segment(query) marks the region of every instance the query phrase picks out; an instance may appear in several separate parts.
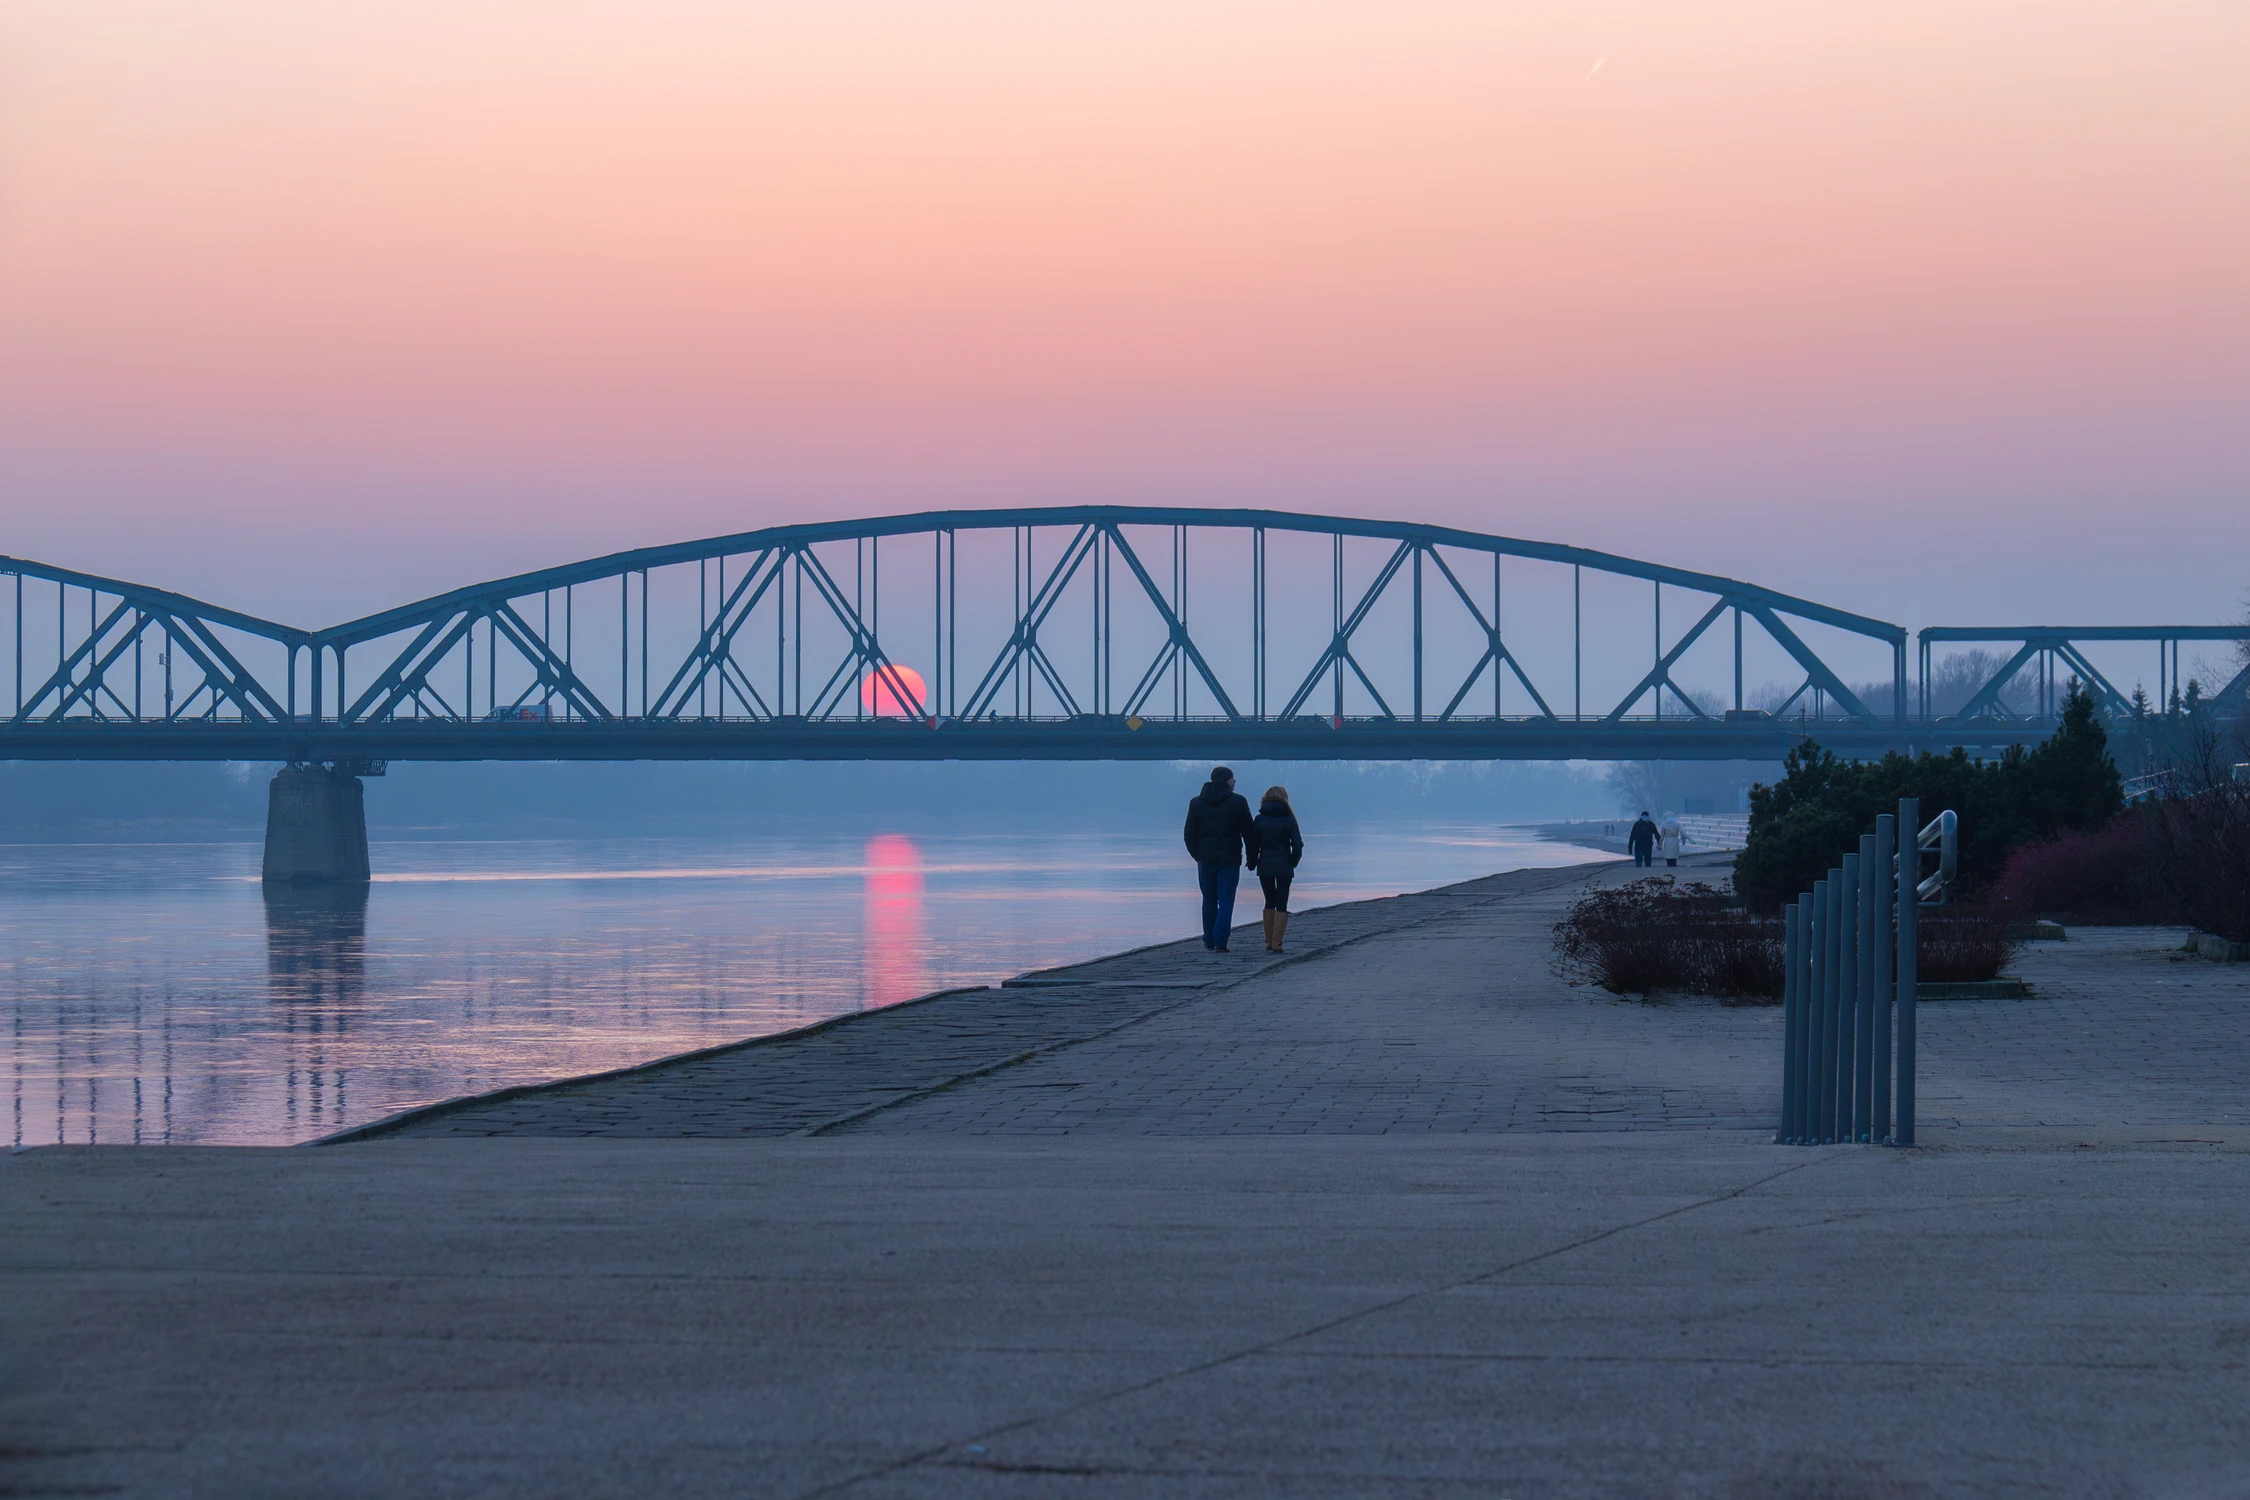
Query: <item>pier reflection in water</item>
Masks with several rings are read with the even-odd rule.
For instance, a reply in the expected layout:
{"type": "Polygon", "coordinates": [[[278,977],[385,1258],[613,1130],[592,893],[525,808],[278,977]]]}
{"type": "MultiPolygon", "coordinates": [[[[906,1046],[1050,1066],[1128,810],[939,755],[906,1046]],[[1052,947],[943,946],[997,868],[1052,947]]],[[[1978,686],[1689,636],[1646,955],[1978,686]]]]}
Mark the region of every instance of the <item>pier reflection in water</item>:
{"type": "Polygon", "coordinates": [[[264,886],[269,1023],[279,1027],[283,1038],[282,1076],[284,1121],[291,1136],[327,1133],[344,1127],[349,1072],[345,1065],[352,1028],[365,993],[366,929],[369,888],[364,885],[275,885],[264,886]]]}
{"type": "MultiPolygon", "coordinates": [[[[0,1054],[11,1142],[297,1142],[446,1097],[612,1068],[1190,933],[1197,902],[1189,866],[1167,829],[1136,841],[1108,833],[1009,835],[859,829],[813,836],[378,843],[376,883],[366,892],[260,891],[256,844],[0,846],[0,1054]]],[[[1312,905],[1413,889],[1522,865],[1574,863],[1591,853],[1498,831],[1381,823],[1324,829],[1298,897],[1312,905]]]]}

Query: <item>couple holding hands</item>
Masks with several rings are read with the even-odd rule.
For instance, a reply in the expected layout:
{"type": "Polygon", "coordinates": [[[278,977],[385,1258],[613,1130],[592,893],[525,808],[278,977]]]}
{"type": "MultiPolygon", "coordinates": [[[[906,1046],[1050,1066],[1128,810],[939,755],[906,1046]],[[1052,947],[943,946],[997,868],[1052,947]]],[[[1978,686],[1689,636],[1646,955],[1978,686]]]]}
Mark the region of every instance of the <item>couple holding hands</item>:
{"type": "Polygon", "coordinates": [[[1234,791],[1235,777],[1230,768],[1218,765],[1201,791],[1189,804],[1183,835],[1188,852],[1197,861],[1202,898],[1203,940],[1207,949],[1226,953],[1240,871],[1247,866],[1257,874],[1265,899],[1264,926],[1267,951],[1279,953],[1289,920],[1288,897],[1294,871],[1303,856],[1303,841],[1285,786],[1271,786],[1263,795],[1258,813],[1253,817],[1246,799],[1234,791]]]}

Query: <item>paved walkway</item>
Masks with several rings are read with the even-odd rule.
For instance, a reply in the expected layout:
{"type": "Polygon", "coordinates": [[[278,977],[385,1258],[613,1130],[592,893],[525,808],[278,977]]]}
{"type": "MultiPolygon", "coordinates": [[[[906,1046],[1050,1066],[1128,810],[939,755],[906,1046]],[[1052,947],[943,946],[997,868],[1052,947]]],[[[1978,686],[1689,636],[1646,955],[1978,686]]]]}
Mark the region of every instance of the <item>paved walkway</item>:
{"type": "MultiPolygon", "coordinates": [[[[1634,878],[1627,865],[1504,874],[1424,893],[1305,912],[1293,925],[1286,959],[1268,957],[1249,928],[1226,956],[1190,940],[1027,975],[1000,989],[958,992],[782,1037],[599,1078],[467,1101],[355,1135],[684,1137],[819,1134],[1197,1135],[1467,1133],[1579,1130],[1772,1129],[1780,1013],[1683,997],[1644,1005],[1563,980],[1552,968],[1549,932],[1587,884],[1634,878]]],[[[2082,929],[2067,942],[2031,944],[2018,967],[2034,986],[2032,1000],[1927,1003],[1921,1010],[1920,1116],[1925,1128],[2239,1122],[2249,1113],[2239,1060],[2250,1035],[2250,971],[2180,955],[2178,930],[2082,929]]]]}
{"type": "Polygon", "coordinates": [[[797,1034],[592,1080],[502,1093],[350,1133],[350,1138],[521,1135],[648,1137],[780,1135],[866,1128],[982,1133],[1105,1130],[1175,1134],[1770,1126],[1768,1064],[1778,1013],[1688,1001],[1649,1008],[1564,982],[1551,970],[1549,930],[1588,883],[1629,878],[1628,864],[1512,872],[1427,892],[1308,911],[1292,922],[1285,958],[1266,955],[1254,927],[1241,928],[1229,954],[1213,955],[1192,939],[1020,977],[1001,989],[957,992],[797,1034]]]}
{"type": "Polygon", "coordinates": [[[328,1150],[48,1148],[0,1159],[0,1494],[268,1497],[638,1497],[654,1493],[1001,1499],[1692,1495],[1712,1500],[2236,1496],[2250,1493],[2250,1147],[2240,1075],[2250,1039],[2250,968],[2180,958],[2174,932],[2087,930],[2024,955],[2034,1000],[1929,1004],[1921,1012],[1924,1150],[1770,1144],[1778,1014],[1691,1001],[1641,1005],[1569,985],[1550,972],[1546,931],[1581,881],[1629,878],[1615,868],[1516,875],[1303,917],[1289,962],[1171,945],[617,1077],[478,1102],[328,1150]]]}

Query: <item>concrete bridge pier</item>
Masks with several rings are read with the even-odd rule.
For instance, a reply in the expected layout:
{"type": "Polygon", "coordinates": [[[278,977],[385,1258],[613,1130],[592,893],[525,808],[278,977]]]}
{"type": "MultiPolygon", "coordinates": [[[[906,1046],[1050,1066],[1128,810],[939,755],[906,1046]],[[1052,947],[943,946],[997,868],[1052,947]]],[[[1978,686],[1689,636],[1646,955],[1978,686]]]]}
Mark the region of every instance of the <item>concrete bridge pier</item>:
{"type": "Polygon", "coordinates": [[[266,883],[366,883],[370,877],[363,788],[358,767],[290,764],[275,775],[270,785],[262,871],[266,883]]]}

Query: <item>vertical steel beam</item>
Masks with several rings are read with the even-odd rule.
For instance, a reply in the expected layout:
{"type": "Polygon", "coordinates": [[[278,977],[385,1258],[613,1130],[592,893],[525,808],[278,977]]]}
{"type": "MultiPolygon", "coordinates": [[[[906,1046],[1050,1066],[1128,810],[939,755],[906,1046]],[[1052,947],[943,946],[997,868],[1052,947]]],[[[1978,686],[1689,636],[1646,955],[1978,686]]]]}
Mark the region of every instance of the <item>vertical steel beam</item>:
{"type": "MultiPolygon", "coordinates": [[[[1337,640],[1340,647],[1344,612],[1343,597],[1343,538],[1341,532],[1332,533],[1332,639],[1337,640]]],[[[1343,714],[1343,697],[1341,676],[1343,653],[1340,649],[1333,653],[1331,667],[1333,679],[1333,721],[1340,724],[1343,714]]]]}
{"type": "Polygon", "coordinates": [[[933,529],[933,597],[932,680],[927,703],[927,717],[934,721],[940,713],[947,685],[943,652],[943,531],[933,529]]]}
{"type": "Polygon", "coordinates": [[[1660,726],[1662,720],[1663,694],[1666,678],[1663,665],[1663,654],[1661,619],[1661,581],[1656,579],[1653,583],[1654,589],[1653,620],[1654,648],[1652,672],[1655,676],[1652,688],[1654,717],[1660,726]]]}
{"type": "Polygon", "coordinates": [[[1261,526],[1253,529],[1253,715],[1262,722],[1265,717],[1266,665],[1266,529],[1261,526]]]}
{"type": "Polygon", "coordinates": [[[1734,708],[1739,712],[1743,707],[1743,648],[1742,615],[1740,607],[1736,606],[1733,611],[1733,650],[1734,708]]]}
{"type": "Polygon", "coordinates": [[[1574,692],[1574,721],[1582,721],[1582,567],[1574,563],[1573,568],[1573,660],[1574,692]]]}
{"type": "Polygon", "coordinates": [[[1416,543],[1413,552],[1412,597],[1413,721],[1419,724],[1423,719],[1424,672],[1422,546],[1416,543]]]}
{"type": "Polygon", "coordinates": [[[1909,1147],[1915,1143],[1916,990],[1918,966],[1919,799],[1901,797],[1898,810],[1900,857],[1898,865],[1898,921],[1896,973],[1897,1035],[1895,1144],[1909,1147]]]}
{"type": "Polygon", "coordinates": [[[1493,574],[1493,607],[1492,622],[1493,640],[1494,718],[1496,727],[1503,716],[1502,690],[1504,678],[1502,648],[1503,637],[1500,552],[1496,549],[1492,554],[1493,574]]]}

